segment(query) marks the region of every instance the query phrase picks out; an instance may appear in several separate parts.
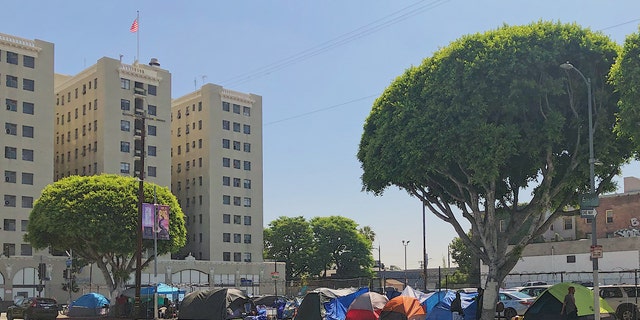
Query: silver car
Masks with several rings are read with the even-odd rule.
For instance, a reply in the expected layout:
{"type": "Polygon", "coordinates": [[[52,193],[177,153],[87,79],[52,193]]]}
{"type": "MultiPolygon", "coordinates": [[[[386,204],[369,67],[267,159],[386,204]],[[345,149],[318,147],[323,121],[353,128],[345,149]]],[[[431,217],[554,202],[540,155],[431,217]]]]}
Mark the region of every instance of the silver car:
{"type": "MultiPolygon", "coordinates": [[[[532,303],[534,302],[535,298],[528,295],[524,293],[517,291],[499,291],[499,303],[503,303],[504,309],[499,316],[503,316],[509,319],[517,315],[523,315],[532,303]]],[[[501,308],[497,308],[498,311],[501,308]]]]}

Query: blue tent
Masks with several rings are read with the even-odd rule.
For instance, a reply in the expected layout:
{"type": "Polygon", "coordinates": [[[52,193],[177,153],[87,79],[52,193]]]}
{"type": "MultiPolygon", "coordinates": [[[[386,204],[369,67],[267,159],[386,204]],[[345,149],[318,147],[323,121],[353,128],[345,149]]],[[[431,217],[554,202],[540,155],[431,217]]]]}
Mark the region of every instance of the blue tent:
{"type": "MultiPolygon", "coordinates": [[[[438,303],[427,314],[426,320],[450,320],[452,316],[450,309],[451,303],[455,297],[455,291],[446,291],[446,293],[438,303]]],[[[462,306],[464,313],[464,320],[474,320],[475,318],[476,302],[473,298],[478,294],[476,293],[469,294],[465,293],[461,293],[462,306]]]]}
{"type": "Polygon", "coordinates": [[[104,296],[98,293],[89,293],[80,297],[71,303],[69,307],[69,316],[78,316],[82,317],[102,315],[106,314],[110,303],[108,299],[104,296]]]}
{"type": "Polygon", "coordinates": [[[345,318],[348,307],[359,295],[369,291],[367,287],[358,289],[353,288],[341,289],[318,288],[307,293],[299,306],[295,319],[298,320],[341,320],[345,318]]]}
{"type": "MultiPolygon", "coordinates": [[[[178,289],[180,288],[170,286],[166,284],[160,282],[157,286],[157,293],[160,294],[183,294],[186,292],[183,290],[178,289]]],[[[147,286],[149,287],[145,287],[141,288],[140,294],[143,295],[153,295],[155,292],[156,286],[147,286]]]]}

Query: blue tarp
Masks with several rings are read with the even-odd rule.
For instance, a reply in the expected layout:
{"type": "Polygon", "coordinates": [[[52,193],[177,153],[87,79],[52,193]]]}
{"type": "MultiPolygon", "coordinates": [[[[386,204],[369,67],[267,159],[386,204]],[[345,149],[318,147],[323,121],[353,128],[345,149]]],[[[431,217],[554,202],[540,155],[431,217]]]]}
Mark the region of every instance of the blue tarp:
{"type": "Polygon", "coordinates": [[[98,293],[89,293],[80,297],[74,301],[70,304],[69,308],[76,307],[97,308],[101,308],[106,305],[108,306],[110,303],[108,299],[104,296],[98,293]]]}
{"type": "Polygon", "coordinates": [[[326,317],[327,320],[332,319],[340,320],[346,318],[346,314],[351,303],[359,296],[367,292],[369,292],[369,288],[364,287],[353,293],[343,296],[338,297],[330,301],[325,303],[326,317]]]}
{"type": "MultiPolygon", "coordinates": [[[[186,292],[183,290],[178,289],[180,288],[173,287],[163,283],[161,283],[157,285],[158,290],[157,291],[158,294],[183,294],[186,292]]],[[[141,292],[140,290],[141,295],[153,295],[155,292],[155,286],[148,286],[150,287],[145,287],[141,288],[141,292]]]]}
{"type": "MultiPolygon", "coordinates": [[[[450,309],[451,303],[455,297],[455,291],[447,291],[444,296],[427,314],[426,320],[450,320],[452,317],[450,309]]],[[[476,301],[474,299],[477,293],[468,294],[466,293],[461,293],[462,307],[464,311],[464,320],[475,320],[476,301]]],[[[444,293],[445,291],[441,291],[444,293]]]]}

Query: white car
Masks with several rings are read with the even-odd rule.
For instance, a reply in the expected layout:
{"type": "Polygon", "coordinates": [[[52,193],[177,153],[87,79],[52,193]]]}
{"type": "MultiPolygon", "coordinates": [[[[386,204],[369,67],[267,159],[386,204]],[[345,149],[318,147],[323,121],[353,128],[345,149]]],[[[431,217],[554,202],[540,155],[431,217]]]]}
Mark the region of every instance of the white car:
{"type": "MultiPolygon", "coordinates": [[[[508,320],[517,315],[523,315],[532,303],[534,302],[535,298],[528,295],[524,293],[517,291],[499,291],[499,303],[503,303],[504,309],[499,316],[505,316],[508,320]]],[[[497,308],[498,311],[500,308],[497,308]]]]}
{"type": "Polygon", "coordinates": [[[615,313],[617,319],[626,320],[633,320],[637,319],[639,313],[638,310],[638,296],[640,296],[640,287],[636,287],[633,285],[606,285],[600,286],[599,290],[600,297],[604,299],[611,306],[615,313]]]}

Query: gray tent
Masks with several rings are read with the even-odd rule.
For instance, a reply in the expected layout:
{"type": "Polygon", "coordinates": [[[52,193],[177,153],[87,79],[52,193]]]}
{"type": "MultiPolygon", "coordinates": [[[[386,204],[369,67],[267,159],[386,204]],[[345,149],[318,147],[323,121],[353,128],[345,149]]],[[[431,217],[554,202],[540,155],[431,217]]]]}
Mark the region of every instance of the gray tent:
{"type": "Polygon", "coordinates": [[[191,320],[211,320],[234,319],[243,319],[242,314],[255,309],[251,299],[240,290],[233,288],[223,288],[221,289],[215,289],[192,292],[186,295],[180,305],[178,319],[191,320]],[[228,314],[232,313],[236,316],[232,316],[228,314]]]}

